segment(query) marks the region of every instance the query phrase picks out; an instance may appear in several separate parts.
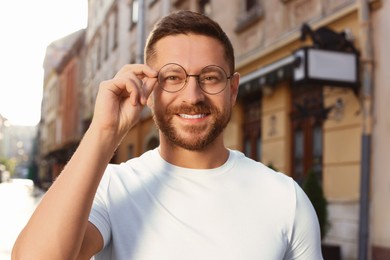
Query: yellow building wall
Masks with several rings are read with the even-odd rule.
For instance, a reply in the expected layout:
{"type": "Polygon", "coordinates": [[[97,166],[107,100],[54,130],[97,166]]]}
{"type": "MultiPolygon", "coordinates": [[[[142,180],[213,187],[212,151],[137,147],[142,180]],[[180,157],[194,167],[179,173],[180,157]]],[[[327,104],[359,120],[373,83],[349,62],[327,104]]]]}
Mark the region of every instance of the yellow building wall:
{"type": "Polygon", "coordinates": [[[134,156],[139,156],[146,151],[146,146],[149,140],[153,137],[158,137],[158,130],[157,130],[152,117],[147,117],[136,125],[133,129],[132,128],[124,138],[117,150],[115,154],[115,163],[118,163],[126,161],[130,159],[128,155],[128,148],[131,144],[133,147],[134,156]]]}
{"type": "Polygon", "coordinates": [[[360,181],[360,167],[361,145],[361,117],[359,99],[350,89],[332,88],[329,87],[324,89],[324,107],[336,106],[330,113],[323,126],[324,133],[323,140],[323,146],[324,152],[323,159],[324,175],[323,173],[324,189],[326,197],[331,201],[358,201],[359,197],[360,181]]]}
{"type": "Polygon", "coordinates": [[[224,132],[224,140],[226,147],[237,150],[242,151],[243,147],[242,146],[242,142],[243,138],[242,133],[242,122],[243,124],[242,115],[242,107],[239,101],[238,101],[232,110],[232,114],[231,119],[229,123],[224,132]]]}
{"type": "Polygon", "coordinates": [[[289,175],[290,169],[290,153],[291,155],[290,146],[290,120],[289,116],[290,112],[291,102],[290,86],[286,83],[275,88],[271,94],[263,97],[262,104],[262,162],[267,165],[271,165],[279,171],[289,175]]]}
{"type": "MultiPolygon", "coordinates": [[[[358,98],[350,89],[334,88],[328,88],[324,89],[324,107],[333,106],[341,97],[344,107],[343,111],[332,111],[328,118],[325,122],[323,128],[324,155],[323,159],[324,183],[324,190],[328,200],[341,201],[358,200],[359,196],[360,157],[361,151],[361,118],[358,98]],[[351,178],[349,182],[343,181],[346,177],[351,178]]],[[[278,170],[290,176],[291,164],[291,132],[290,119],[291,95],[289,82],[277,86],[271,95],[263,97],[262,138],[263,143],[262,152],[262,162],[267,165],[271,164],[278,170]]],[[[294,50],[306,45],[311,45],[310,41],[302,43],[298,40],[298,31],[274,46],[264,49],[258,53],[256,59],[250,58],[237,64],[241,75],[245,75],[291,54],[294,50]]],[[[353,7],[312,25],[313,29],[326,25],[336,31],[348,30],[355,38],[354,45],[359,48],[358,38],[359,34],[358,14],[353,7]]]]}

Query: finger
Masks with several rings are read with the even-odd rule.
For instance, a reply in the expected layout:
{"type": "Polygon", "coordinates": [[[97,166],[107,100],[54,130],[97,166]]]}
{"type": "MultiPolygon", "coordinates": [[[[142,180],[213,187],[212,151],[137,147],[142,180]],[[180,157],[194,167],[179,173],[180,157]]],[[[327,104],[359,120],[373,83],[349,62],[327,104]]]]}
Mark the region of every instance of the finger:
{"type": "Polygon", "coordinates": [[[158,72],[155,70],[145,65],[146,66],[142,66],[139,71],[134,71],[138,78],[142,79],[147,78],[157,78],[158,72]]]}
{"type": "Polygon", "coordinates": [[[147,101],[148,98],[154,89],[157,85],[157,78],[148,78],[144,79],[142,87],[142,95],[140,100],[142,105],[145,105],[147,101]]]}
{"type": "Polygon", "coordinates": [[[110,91],[116,95],[116,96],[120,96],[123,95],[124,91],[126,88],[126,79],[120,78],[116,78],[108,80],[102,82],[101,84],[101,88],[104,89],[106,89],[110,91]]]}
{"type": "Polygon", "coordinates": [[[139,79],[135,77],[136,78],[129,78],[126,82],[126,90],[129,96],[130,96],[130,100],[132,105],[135,106],[139,103],[141,103],[140,98],[142,95],[142,81],[139,79]]]}
{"type": "MultiPolygon", "coordinates": [[[[133,79],[130,77],[125,78],[121,77],[122,78],[115,78],[108,80],[104,81],[101,85],[105,88],[112,91],[115,95],[120,96],[126,96],[126,93],[129,92],[127,88],[127,86],[141,84],[138,78],[134,77],[133,79]]],[[[131,89],[130,87],[129,90],[131,89]]]]}
{"type": "Polygon", "coordinates": [[[116,78],[102,82],[101,86],[103,90],[104,89],[108,90],[115,95],[118,100],[118,101],[122,99],[129,99],[130,103],[134,106],[141,102],[139,101],[141,94],[140,95],[141,90],[140,89],[142,85],[142,81],[141,81],[135,76],[132,77],[134,78],[116,78]]]}
{"type": "MultiPolygon", "coordinates": [[[[128,73],[128,70],[132,70],[131,71],[130,75],[135,75],[136,78],[135,78],[131,76],[131,78],[139,89],[139,94],[138,92],[136,97],[134,94],[134,99],[135,97],[137,102],[139,99],[139,101],[141,105],[145,105],[149,96],[153,90],[154,86],[156,85],[158,72],[146,65],[142,64],[137,64],[139,65],[134,65],[128,66],[124,68],[123,73],[128,73]]],[[[136,100],[132,100],[133,103],[136,100]]]]}
{"type": "Polygon", "coordinates": [[[150,67],[144,64],[128,64],[124,66],[123,66],[116,75],[116,77],[123,77],[121,76],[126,75],[129,73],[136,75],[137,77],[138,78],[142,80],[143,79],[146,77],[148,77],[152,78],[157,77],[158,72],[153,69],[150,67]]]}
{"type": "Polygon", "coordinates": [[[115,80],[115,84],[117,89],[116,94],[120,94],[122,97],[129,96],[131,104],[135,106],[139,103],[142,105],[145,105],[147,99],[152,91],[156,81],[158,72],[146,65],[142,64],[130,64],[123,66],[115,76],[113,80],[115,80]]]}

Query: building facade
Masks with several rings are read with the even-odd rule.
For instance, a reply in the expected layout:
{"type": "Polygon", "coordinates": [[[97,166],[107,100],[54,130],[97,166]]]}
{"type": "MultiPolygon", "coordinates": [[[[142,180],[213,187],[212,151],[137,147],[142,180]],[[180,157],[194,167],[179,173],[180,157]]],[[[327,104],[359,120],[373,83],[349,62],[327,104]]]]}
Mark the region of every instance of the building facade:
{"type": "MultiPolygon", "coordinates": [[[[75,125],[79,124],[78,133],[85,131],[93,115],[93,108],[100,81],[113,77],[124,64],[143,62],[143,48],[146,36],[159,18],[175,10],[187,9],[204,13],[219,22],[231,39],[236,51],[236,69],[241,75],[239,97],[225,135],[226,146],[242,151],[248,156],[292,177],[299,183],[303,183],[307,174],[312,170],[319,177],[327,200],[330,226],[323,243],[339,247],[342,259],[379,259],[388,259],[390,252],[390,210],[385,201],[389,197],[390,165],[386,159],[390,137],[389,118],[385,110],[390,97],[388,87],[389,75],[386,71],[388,61],[386,44],[390,42],[388,34],[390,5],[389,1],[325,0],[252,0],[240,1],[206,0],[88,0],[88,26],[85,32],[85,70],[78,70],[82,99],[59,99],[65,107],[45,104],[61,93],[59,83],[63,77],[67,78],[66,69],[58,70],[45,81],[47,96],[43,103],[44,127],[42,145],[46,150],[60,136],[58,127],[68,122],[75,125]],[[301,82],[297,79],[304,73],[300,70],[303,61],[308,67],[314,61],[328,77],[340,76],[343,80],[318,80],[301,82]],[[306,59],[299,50],[320,50],[318,57],[336,57],[330,64],[318,59],[306,59]],[[58,122],[64,108],[71,106],[73,100],[79,107],[77,116],[72,112],[58,122]],[[345,84],[346,78],[349,74],[357,78],[356,82],[345,84]],[[373,82],[375,91],[367,92],[367,85],[373,82]],[[367,82],[367,76],[372,76],[372,82],[367,82]],[[366,198],[369,202],[367,207],[363,206],[366,198]],[[371,41],[374,45],[368,52],[371,41]],[[368,9],[368,16],[363,15],[368,9]]],[[[153,122],[151,112],[145,107],[140,123],[131,130],[118,148],[111,162],[120,163],[158,146],[158,131],[153,122]]],[[[61,128],[61,133],[72,133],[70,129],[61,128]]],[[[61,142],[57,150],[62,152],[61,147],[66,147],[65,142],[61,142]]],[[[62,84],[66,93],[69,86],[62,84]]]]}
{"type": "Polygon", "coordinates": [[[83,107],[82,103],[84,99],[83,90],[83,78],[85,73],[84,56],[85,49],[84,45],[85,39],[85,31],[82,29],[52,43],[47,48],[46,55],[44,61],[44,80],[41,118],[38,129],[39,155],[38,160],[40,181],[45,189],[53,182],[60,173],[62,169],[78,145],[84,132],[82,119],[83,107]]]}

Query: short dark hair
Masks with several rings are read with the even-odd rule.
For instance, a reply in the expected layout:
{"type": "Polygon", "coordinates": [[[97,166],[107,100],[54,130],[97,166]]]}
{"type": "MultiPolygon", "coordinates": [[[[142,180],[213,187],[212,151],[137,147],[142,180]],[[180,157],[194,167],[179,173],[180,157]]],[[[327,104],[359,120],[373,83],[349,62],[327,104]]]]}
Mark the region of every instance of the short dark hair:
{"type": "Polygon", "coordinates": [[[159,22],[156,23],[148,38],[145,48],[145,62],[148,63],[152,60],[156,53],[154,48],[156,43],[161,39],[168,36],[183,34],[197,34],[211,37],[219,41],[223,45],[225,52],[225,58],[229,65],[230,73],[233,73],[235,68],[234,54],[234,50],[230,40],[219,24],[203,14],[185,10],[180,10],[162,18],[159,22]]]}

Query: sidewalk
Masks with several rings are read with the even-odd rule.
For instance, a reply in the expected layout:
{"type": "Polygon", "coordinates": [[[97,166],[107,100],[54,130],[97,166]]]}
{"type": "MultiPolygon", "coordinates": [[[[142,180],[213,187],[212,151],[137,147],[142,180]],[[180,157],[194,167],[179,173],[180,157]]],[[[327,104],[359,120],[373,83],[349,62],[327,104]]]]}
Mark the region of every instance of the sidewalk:
{"type": "Polygon", "coordinates": [[[9,260],[13,245],[18,235],[25,225],[39,202],[42,197],[44,192],[34,187],[31,181],[20,179],[15,179],[8,182],[0,183],[0,260],[9,260]]]}

